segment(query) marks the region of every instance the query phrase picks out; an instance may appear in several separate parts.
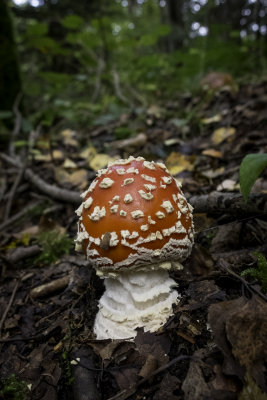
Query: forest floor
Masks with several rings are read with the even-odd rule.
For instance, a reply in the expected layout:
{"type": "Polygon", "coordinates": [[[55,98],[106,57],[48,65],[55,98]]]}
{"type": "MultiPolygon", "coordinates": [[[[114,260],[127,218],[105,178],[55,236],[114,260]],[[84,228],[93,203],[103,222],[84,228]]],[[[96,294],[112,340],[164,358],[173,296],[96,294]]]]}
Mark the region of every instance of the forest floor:
{"type": "MultiPolygon", "coordinates": [[[[256,251],[267,256],[267,178],[266,170],[254,185],[250,200],[247,204],[242,201],[239,189],[238,172],[243,157],[249,153],[267,152],[267,81],[241,85],[237,90],[224,89],[212,94],[185,94],[161,105],[152,105],[138,112],[125,113],[115,120],[108,120],[83,132],[76,132],[67,128],[56,134],[35,134],[34,144],[26,157],[15,158],[12,145],[8,154],[0,153],[1,176],[0,211],[3,221],[0,225],[0,378],[0,399],[121,400],[127,399],[166,400],[226,399],[250,400],[267,400],[267,299],[264,282],[240,273],[249,268],[258,268],[256,251]],[[158,333],[146,333],[139,331],[134,341],[120,340],[97,341],[94,337],[92,329],[99,299],[104,289],[103,283],[82,255],[75,252],[73,244],[77,228],[77,217],[75,211],[79,204],[79,193],[87,188],[95,175],[95,171],[117,156],[124,158],[130,155],[143,156],[149,160],[164,161],[173,175],[182,181],[184,194],[194,206],[195,244],[191,257],[184,263],[184,270],[171,273],[178,284],[182,299],[174,309],[174,315],[158,333]],[[127,138],[129,127],[137,133],[127,138]]],[[[267,267],[262,258],[262,268],[267,267]]]]}

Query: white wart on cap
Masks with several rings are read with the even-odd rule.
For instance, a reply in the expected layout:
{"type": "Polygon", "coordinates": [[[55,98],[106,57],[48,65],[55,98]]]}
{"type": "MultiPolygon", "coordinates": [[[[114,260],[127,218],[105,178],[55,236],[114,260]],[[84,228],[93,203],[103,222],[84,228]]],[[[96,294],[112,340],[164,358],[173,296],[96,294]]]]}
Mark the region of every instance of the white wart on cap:
{"type": "Polygon", "coordinates": [[[97,177],[91,184],[87,191],[81,196],[85,199],[77,211],[80,218],[78,235],[76,240],[78,249],[82,247],[88,259],[94,264],[95,268],[104,272],[131,269],[151,263],[159,264],[173,260],[181,262],[190,254],[193,241],[192,207],[188,204],[180,188],[173,177],[169,174],[164,164],[145,161],[142,157],[135,158],[131,157],[126,160],[120,160],[110,165],[104,170],[100,170],[97,177]]]}

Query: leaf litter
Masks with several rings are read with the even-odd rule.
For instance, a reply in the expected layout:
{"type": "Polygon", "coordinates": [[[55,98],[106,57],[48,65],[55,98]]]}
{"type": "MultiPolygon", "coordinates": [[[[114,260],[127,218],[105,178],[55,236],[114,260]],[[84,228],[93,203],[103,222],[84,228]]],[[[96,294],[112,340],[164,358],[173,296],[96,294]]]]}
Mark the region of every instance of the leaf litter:
{"type": "MultiPolygon", "coordinates": [[[[251,276],[241,276],[243,270],[257,268],[257,260],[252,254],[257,251],[267,256],[266,239],[267,235],[266,214],[244,215],[237,210],[231,214],[218,206],[205,212],[195,212],[196,232],[196,244],[190,259],[185,262],[183,270],[172,273],[182,297],[171,318],[157,333],[146,333],[140,330],[134,341],[97,341],[93,335],[93,324],[97,309],[97,302],[104,290],[103,285],[87,262],[71,248],[57,256],[57,260],[36,262],[39,252],[43,250],[38,234],[56,227],[71,238],[75,238],[76,228],[75,205],[70,202],[60,203],[43,194],[23,181],[17,188],[18,196],[13,199],[11,210],[15,214],[38,197],[41,206],[2,228],[0,240],[1,253],[0,330],[0,398],[8,387],[21,388],[25,399],[90,399],[116,400],[144,398],[148,400],[209,399],[266,400],[266,380],[267,304],[261,289],[261,282],[251,276]]],[[[266,117],[266,81],[259,84],[242,85],[238,90],[220,91],[211,98],[202,100],[195,95],[182,96],[164,105],[151,104],[142,116],[124,113],[123,118],[94,127],[91,132],[76,132],[66,128],[61,132],[50,155],[49,145],[37,145],[29,167],[46,181],[66,189],[81,190],[94,178],[96,169],[105,167],[110,160],[131,155],[166,161],[174,175],[182,182],[185,195],[200,196],[216,191],[238,193],[238,173],[241,160],[249,152],[267,152],[266,117]],[[135,126],[136,135],[118,139],[119,128],[129,123],[135,126]],[[80,138],[86,147],[80,146],[80,138]]],[[[3,217],[10,189],[17,176],[16,171],[5,173],[7,166],[2,159],[1,164],[2,199],[0,211],[3,217]]],[[[266,186],[256,183],[253,190],[264,196],[266,186]]],[[[266,170],[260,180],[266,182],[266,170]]]]}

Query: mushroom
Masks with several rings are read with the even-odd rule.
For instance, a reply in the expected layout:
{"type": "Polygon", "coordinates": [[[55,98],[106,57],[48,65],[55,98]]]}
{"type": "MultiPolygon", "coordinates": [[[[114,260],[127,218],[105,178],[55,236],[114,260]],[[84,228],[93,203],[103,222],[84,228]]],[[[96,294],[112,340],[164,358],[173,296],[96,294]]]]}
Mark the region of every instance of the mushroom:
{"type": "Polygon", "coordinates": [[[95,320],[94,329],[97,339],[123,339],[136,337],[136,327],[152,332],[157,331],[173,313],[172,305],[178,303],[180,296],[173,288],[178,285],[168,274],[169,269],[182,269],[181,263],[190,255],[193,243],[192,207],[187,203],[180,186],[170,174],[163,163],[150,162],[141,157],[135,158],[131,156],[125,160],[117,160],[106,169],[98,171],[97,176],[86,191],[82,194],[83,202],[76,212],[79,217],[76,249],[84,252],[87,258],[94,266],[98,275],[105,279],[105,291],[99,302],[99,311],[95,320]]]}

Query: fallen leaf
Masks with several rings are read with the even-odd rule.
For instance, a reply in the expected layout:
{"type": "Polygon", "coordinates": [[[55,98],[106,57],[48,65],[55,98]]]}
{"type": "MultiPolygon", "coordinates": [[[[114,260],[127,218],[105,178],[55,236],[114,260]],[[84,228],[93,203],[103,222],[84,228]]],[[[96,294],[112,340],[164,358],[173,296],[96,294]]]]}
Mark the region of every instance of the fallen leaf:
{"type": "Polygon", "coordinates": [[[166,160],[166,165],[172,175],[176,175],[181,172],[185,170],[190,171],[192,171],[194,168],[193,164],[194,158],[193,156],[186,156],[182,154],[176,152],[172,152],[166,160]]]}
{"type": "Polygon", "coordinates": [[[155,104],[151,104],[147,110],[147,113],[148,115],[153,117],[160,118],[162,114],[163,111],[161,107],[155,104]]]}
{"type": "Polygon", "coordinates": [[[93,159],[97,153],[96,149],[92,146],[90,146],[88,147],[81,152],[79,154],[80,157],[89,161],[93,159]]]}
{"type": "Polygon", "coordinates": [[[101,154],[96,154],[91,160],[89,163],[90,167],[95,171],[97,171],[104,168],[108,165],[109,162],[114,162],[115,160],[115,158],[109,156],[109,155],[99,153],[101,154]]]}
{"type": "Polygon", "coordinates": [[[208,156],[215,158],[222,158],[222,152],[214,149],[207,149],[202,151],[202,154],[208,156]]]}
{"type": "Polygon", "coordinates": [[[76,139],[77,135],[78,134],[74,131],[69,129],[66,129],[62,131],[61,130],[60,135],[61,135],[63,139],[63,143],[66,145],[72,146],[74,147],[78,147],[79,143],[76,139]]]}
{"type": "Polygon", "coordinates": [[[163,378],[160,384],[160,388],[155,394],[153,397],[153,400],[163,400],[161,399],[168,400],[179,400],[181,396],[178,396],[174,395],[174,391],[178,389],[180,385],[180,381],[177,376],[172,375],[168,372],[166,373],[165,373],[163,378]]]}
{"type": "Polygon", "coordinates": [[[224,167],[220,167],[220,168],[213,170],[212,169],[204,171],[201,171],[201,174],[205,177],[211,179],[216,178],[224,174],[225,170],[225,168],[224,167]]]}
{"type": "Polygon", "coordinates": [[[213,116],[208,118],[201,119],[201,122],[206,125],[217,122],[220,122],[222,118],[221,114],[217,114],[213,116]]]}
{"type": "Polygon", "coordinates": [[[267,400],[267,394],[262,392],[255,382],[249,374],[246,374],[245,379],[245,384],[244,384],[242,392],[238,395],[238,400],[267,400]]]}
{"type": "Polygon", "coordinates": [[[211,328],[214,333],[215,341],[218,346],[223,352],[225,358],[224,373],[236,375],[242,379],[246,370],[252,376],[258,386],[266,392],[267,386],[265,378],[266,370],[265,362],[267,358],[267,304],[254,295],[250,300],[241,297],[233,300],[211,305],[209,309],[209,314],[208,318],[211,328]]]}
{"type": "Polygon", "coordinates": [[[73,169],[77,168],[77,167],[76,163],[71,160],[72,159],[66,158],[63,165],[63,168],[68,169],[73,169]]]}
{"type": "Polygon", "coordinates": [[[77,187],[80,189],[84,189],[89,186],[88,185],[88,180],[87,178],[88,174],[86,169],[80,169],[72,173],[68,173],[66,170],[61,167],[58,167],[54,169],[55,177],[55,179],[59,184],[64,185],[69,183],[70,184],[75,187],[77,187]]]}
{"type": "Polygon", "coordinates": [[[235,181],[231,179],[227,179],[222,182],[222,183],[217,186],[216,190],[219,191],[231,191],[238,190],[240,187],[240,185],[235,181]]]}
{"type": "Polygon", "coordinates": [[[222,143],[225,140],[232,137],[236,132],[236,129],[233,127],[223,127],[216,129],[213,133],[211,139],[213,143],[217,145],[218,144],[222,143]]]}

